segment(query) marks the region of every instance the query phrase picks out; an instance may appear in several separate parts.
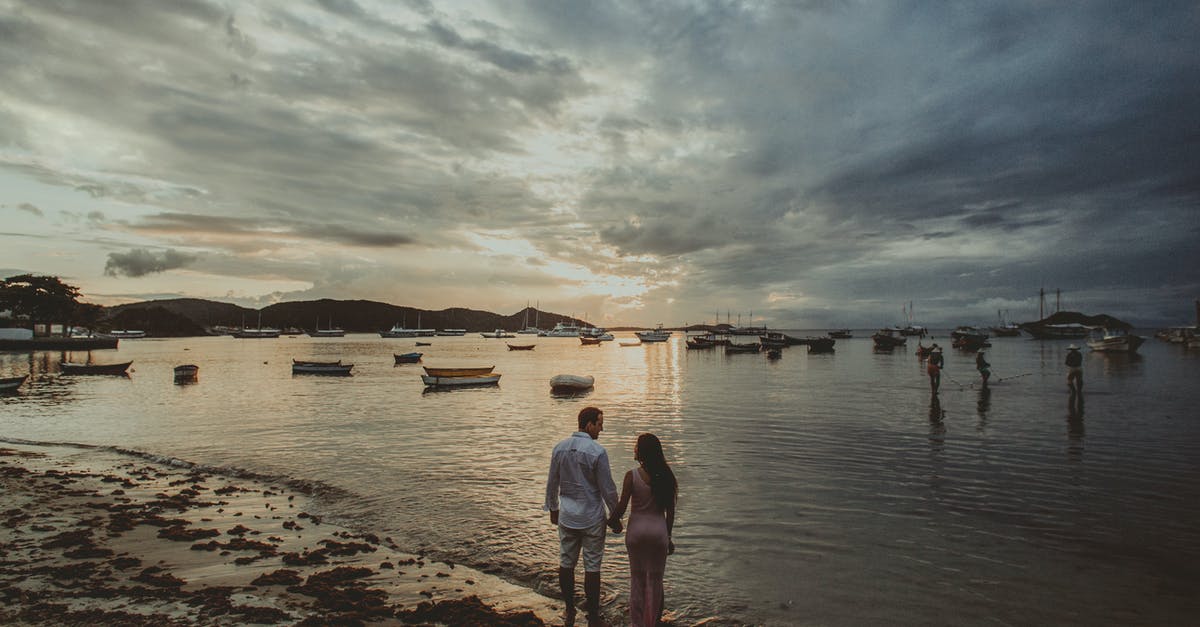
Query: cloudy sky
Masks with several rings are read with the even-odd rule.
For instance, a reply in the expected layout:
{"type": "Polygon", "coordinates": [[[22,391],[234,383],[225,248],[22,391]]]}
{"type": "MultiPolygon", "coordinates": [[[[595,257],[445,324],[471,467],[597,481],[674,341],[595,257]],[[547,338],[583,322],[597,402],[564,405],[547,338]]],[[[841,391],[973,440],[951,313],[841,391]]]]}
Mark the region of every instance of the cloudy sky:
{"type": "Polygon", "coordinates": [[[432,309],[458,305],[510,314],[530,303],[611,325],[700,322],[720,314],[780,327],[875,326],[901,322],[911,300],[917,324],[993,323],[1001,309],[1018,321],[1037,318],[1039,288],[1061,289],[1063,309],[1108,313],[1146,326],[1190,321],[1200,284],[1200,6],[1194,2],[737,2],[465,1],[0,0],[0,273],[58,274],[103,305],[186,295],[256,306],[282,300],[362,298],[432,309]]]}

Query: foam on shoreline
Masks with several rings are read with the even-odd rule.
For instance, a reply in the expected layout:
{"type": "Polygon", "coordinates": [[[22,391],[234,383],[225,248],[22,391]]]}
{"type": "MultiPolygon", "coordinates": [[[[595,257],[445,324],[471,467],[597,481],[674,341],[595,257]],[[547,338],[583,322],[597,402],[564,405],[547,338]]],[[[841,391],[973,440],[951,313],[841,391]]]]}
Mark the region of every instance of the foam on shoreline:
{"type": "Polygon", "coordinates": [[[403,552],[393,540],[332,525],[312,513],[313,495],[337,492],[329,485],[205,467],[176,459],[105,447],[7,441],[0,450],[0,623],[68,623],[192,625],[263,623],[314,624],[371,622],[377,624],[418,623],[540,625],[560,620],[562,603],[483,572],[403,552]]]}

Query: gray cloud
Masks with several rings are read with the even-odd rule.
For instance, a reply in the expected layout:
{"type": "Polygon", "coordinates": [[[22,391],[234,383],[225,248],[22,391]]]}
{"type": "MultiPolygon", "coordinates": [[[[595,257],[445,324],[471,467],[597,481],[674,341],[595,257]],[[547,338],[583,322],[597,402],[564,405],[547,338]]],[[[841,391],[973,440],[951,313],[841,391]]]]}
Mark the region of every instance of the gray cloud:
{"type": "Polygon", "coordinates": [[[165,250],[157,254],[147,249],[137,248],[124,253],[110,253],[104,270],[105,275],[114,276],[140,277],[146,275],[183,267],[196,260],[196,256],[171,249],[165,250]]]}
{"type": "Polygon", "coordinates": [[[40,217],[44,216],[43,211],[38,207],[30,203],[21,203],[17,205],[17,209],[27,212],[40,217]]]}
{"type": "MultiPolygon", "coordinates": [[[[409,235],[384,229],[372,230],[328,223],[303,223],[270,219],[175,213],[160,213],[143,218],[129,227],[135,231],[193,237],[206,234],[221,237],[277,239],[295,239],[300,238],[367,247],[390,247],[413,244],[416,240],[409,235]]],[[[270,245],[260,240],[262,246],[270,245]]]]}
{"type": "MultiPolygon", "coordinates": [[[[318,0],[319,12],[303,4],[264,2],[251,9],[198,0],[175,3],[11,2],[0,17],[0,142],[7,146],[0,167],[88,194],[111,217],[110,203],[146,208],[139,217],[91,221],[175,246],[229,253],[228,273],[251,254],[308,241],[347,245],[381,254],[399,246],[470,253],[469,231],[501,231],[535,245],[543,269],[559,262],[645,282],[645,321],[698,318],[719,293],[728,306],[816,324],[848,310],[864,324],[893,323],[899,302],[917,300],[933,322],[987,314],[992,302],[1023,303],[1042,284],[1066,287],[1089,308],[1157,317],[1200,285],[1187,269],[1199,264],[1200,138],[1200,16],[1191,2],[1061,4],[989,2],[971,4],[798,2],[743,5],[730,3],[506,2],[469,9],[417,1],[380,7],[351,0],[318,0]],[[48,135],[71,126],[96,130],[106,156],[91,167],[70,167],[48,135]]],[[[514,292],[541,289],[546,274],[504,273],[514,292]]],[[[312,267],[275,265],[269,275],[304,282],[312,267]]],[[[336,288],[333,280],[316,284],[312,295],[336,288]]],[[[609,302],[625,307],[639,300],[620,295],[609,302]]],[[[382,277],[398,268],[379,260],[382,277]]]]}

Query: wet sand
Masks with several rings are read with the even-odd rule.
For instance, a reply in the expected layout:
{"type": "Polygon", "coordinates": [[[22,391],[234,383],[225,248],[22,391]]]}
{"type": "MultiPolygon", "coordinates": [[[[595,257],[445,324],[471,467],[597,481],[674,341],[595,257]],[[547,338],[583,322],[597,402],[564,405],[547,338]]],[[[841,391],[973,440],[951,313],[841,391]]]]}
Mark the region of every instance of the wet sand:
{"type": "Polygon", "coordinates": [[[488,574],[402,552],[391,538],[352,532],[313,515],[312,498],[301,490],[253,479],[233,479],[192,468],[154,462],[101,449],[6,444],[0,448],[0,624],[230,625],[235,624],[474,624],[528,626],[560,623],[562,604],[488,574]]]}

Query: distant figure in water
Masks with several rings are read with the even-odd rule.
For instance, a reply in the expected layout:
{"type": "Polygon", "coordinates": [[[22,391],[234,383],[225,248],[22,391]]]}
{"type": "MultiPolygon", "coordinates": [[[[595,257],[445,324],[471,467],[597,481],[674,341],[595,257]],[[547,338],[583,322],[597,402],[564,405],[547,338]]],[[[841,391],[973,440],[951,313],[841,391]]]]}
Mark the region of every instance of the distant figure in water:
{"type": "Polygon", "coordinates": [[[659,622],[663,609],[663,581],[667,556],[673,553],[675,548],[671,537],[674,521],[677,492],[677,482],[666,460],[660,440],[650,432],[639,436],[634,448],[634,458],[641,466],[627,472],[624,478],[619,504],[610,519],[610,524],[620,525],[620,520],[632,499],[632,506],[625,540],[630,564],[630,585],[629,602],[630,624],[635,627],[655,627],[659,622]]]}
{"type": "Polygon", "coordinates": [[[1078,346],[1072,344],[1068,346],[1068,353],[1064,362],[1068,368],[1067,382],[1071,397],[1081,393],[1083,385],[1082,368],[1082,356],[1078,346]]]}
{"type": "Polygon", "coordinates": [[[976,366],[982,378],[982,385],[985,389],[988,385],[988,381],[990,377],[990,365],[985,358],[985,351],[981,349],[977,352],[976,361],[976,366]]]}
{"type": "Polygon", "coordinates": [[[929,376],[932,393],[937,394],[940,387],[940,375],[944,365],[944,360],[941,347],[935,343],[930,348],[930,350],[927,367],[927,372],[929,376]]]}
{"type": "MultiPolygon", "coordinates": [[[[582,550],[584,563],[586,607],[589,625],[601,625],[599,610],[601,565],[605,545],[606,505],[609,512],[615,511],[618,499],[606,450],[596,441],[603,430],[603,412],[595,407],[586,407],[577,414],[578,431],[558,443],[553,449],[547,481],[544,510],[549,512],[551,523],[557,526],[560,543],[559,581],[563,600],[566,604],[565,625],[573,625],[576,617],[575,596],[575,568],[582,550]]],[[[616,517],[611,524],[614,533],[621,533],[621,521],[616,517]]]]}

